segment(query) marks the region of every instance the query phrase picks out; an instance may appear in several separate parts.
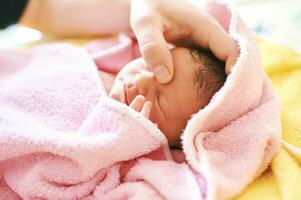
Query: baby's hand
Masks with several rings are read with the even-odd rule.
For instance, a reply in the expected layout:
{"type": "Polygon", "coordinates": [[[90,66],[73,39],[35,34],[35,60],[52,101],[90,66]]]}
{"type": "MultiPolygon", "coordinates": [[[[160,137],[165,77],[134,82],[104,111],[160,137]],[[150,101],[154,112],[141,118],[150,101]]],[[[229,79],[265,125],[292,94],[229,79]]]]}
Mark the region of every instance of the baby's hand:
{"type": "Polygon", "coordinates": [[[114,83],[110,93],[109,96],[110,97],[114,99],[123,103],[126,103],[125,97],[124,84],[122,80],[117,76],[114,83]]]}
{"type": "Polygon", "coordinates": [[[152,105],[152,103],[148,101],[146,101],[144,96],[140,95],[137,95],[134,99],[129,106],[131,108],[138,112],[139,112],[143,115],[148,119],[149,119],[151,111],[152,105]]]}

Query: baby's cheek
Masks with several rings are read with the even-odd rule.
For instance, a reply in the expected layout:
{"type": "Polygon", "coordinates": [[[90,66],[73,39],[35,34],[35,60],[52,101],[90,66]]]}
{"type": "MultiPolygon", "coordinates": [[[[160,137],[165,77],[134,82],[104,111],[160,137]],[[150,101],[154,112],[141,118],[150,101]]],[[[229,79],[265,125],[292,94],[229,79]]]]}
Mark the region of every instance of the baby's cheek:
{"type": "Polygon", "coordinates": [[[162,118],[160,111],[155,108],[151,111],[150,120],[154,123],[156,123],[161,131],[166,137],[168,141],[170,146],[172,146],[176,145],[180,142],[180,138],[182,131],[185,127],[185,122],[181,120],[175,120],[175,122],[169,122],[162,118]]]}
{"type": "Polygon", "coordinates": [[[153,107],[152,111],[151,112],[150,118],[149,118],[153,123],[157,125],[157,126],[161,131],[162,132],[166,135],[165,131],[167,123],[168,122],[164,120],[166,119],[162,119],[162,117],[160,113],[160,111],[153,107]]]}
{"type": "Polygon", "coordinates": [[[162,123],[160,123],[157,110],[153,107],[155,106],[152,106],[151,114],[150,115],[150,119],[149,117],[150,121],[151,121],[156,124],[158,125],[158,128],[159,128],[159,125],[162,123]]]}

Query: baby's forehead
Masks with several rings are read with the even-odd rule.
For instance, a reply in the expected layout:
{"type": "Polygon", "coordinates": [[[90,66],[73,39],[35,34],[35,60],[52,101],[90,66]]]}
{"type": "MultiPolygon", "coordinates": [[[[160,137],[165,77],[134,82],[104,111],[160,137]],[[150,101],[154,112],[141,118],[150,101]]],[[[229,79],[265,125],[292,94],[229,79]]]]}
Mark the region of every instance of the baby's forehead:
{"type": "Polygon", "coordinates": [[[176,47],[172,49],[171,50],[171,55],[174,56],[189,55],[190,53],[189,54],[190,49],[189,48],[181,47],[176,47]]]}
{"type": "Polygon", "coordinates": [[[221,86],[225,80],[224,67],[222,62],[220,61],[208,50],[197,48],[189,48],[177,47],[171,51],[173,57],[173,61],[175,76],[175,81],[181,84],[186,84],[186,89],[190,86],[198,93],[198,97],[202,99],[204,98],[207,99],[215,93],[217,89],[221,87],[221,86]]]}
{"type": "Polygon", "coordinates": [[[171,54],[173,59],[173,65],[175,73],[178,71],[182,71],[179,73],[188,72],[195,72],[190,74],[192,77],[199,69],[203,67],[204,61],[202,54],[197,51],[193,49],[182,47],[176,47],[171,50],[171,54]]]}
{"type": "MultiPolygon", "coordinates": [[[[200,50],[192,48],[178,47],[174,47],[176,48],[171,49],[171,54],[173,58],[174,64],[188,62],[190,62],[191,65],[200,64],[204,63],[205,59],[209,56],[207,56],[200,50]],[[194,61],[192,62],[190,61],[194,61]]],[[[200,67],[203,65],[195,65],[200,67]]]]}
{"type": "Polygon", "coordinates": [[[181,90],[177,90],[182,94],[187,92],[192,96],[194,96],[194,99],[197,100],[199,99],[199,88],[196,88],[196,76],[198,76],[198,72],[202,65],[200,61],[196,61],[192,54],[191,49],[187,48],[179,47],[177,47],[173,49],[172,48],[171,52],[173,59],[174,73],[174,77],[172,82],[170,83],[176,87],[181,88],[181,90]]]}

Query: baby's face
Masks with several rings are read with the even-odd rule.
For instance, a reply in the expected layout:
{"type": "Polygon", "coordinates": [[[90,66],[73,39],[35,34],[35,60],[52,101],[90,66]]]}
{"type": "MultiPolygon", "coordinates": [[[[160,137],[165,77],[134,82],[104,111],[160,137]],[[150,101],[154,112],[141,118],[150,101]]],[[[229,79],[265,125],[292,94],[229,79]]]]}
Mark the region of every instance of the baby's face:
{"type": "Polygon", "coordinates": [[[200,67],[200,63],[198,63],[193,59],[189,49],[183,48],[176,48],[170,51],[173,57],[174,75],[172,81],[164,85],[158,83],[153,73],[148,68],[142,58],[137,59],[131,62],[124,67],[116,77],[123,82],[125,94],[126,104],[128,105],[133,101],[136,96],[140,94],[144,96],[146,100],[152,102],[152,108],[150,116],[150,120],[158,125],[158,127],[166,136],[170,145],[174,145],[179,142],[181,133],[190,117],[206,104],[207,98],[198,91],[200,90],[195,82],[195,78],[196,70],[200,67]]]}

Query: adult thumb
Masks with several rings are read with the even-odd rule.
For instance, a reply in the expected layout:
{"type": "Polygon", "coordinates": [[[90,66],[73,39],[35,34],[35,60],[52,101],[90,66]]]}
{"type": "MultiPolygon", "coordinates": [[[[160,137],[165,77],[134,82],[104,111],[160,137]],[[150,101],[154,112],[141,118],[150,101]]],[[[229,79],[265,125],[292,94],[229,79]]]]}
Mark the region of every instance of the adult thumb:
{"type": "Polygon", "coordinates": [[[159,26],[155,26],[154,23],[147,23],[146,27],[141,24],[139,26],[133,26],[133,30],[137,38],[141,54],[147,65],[153,72],[156,78],[159,83],[164,84],[170,82],[173,76],[174,72],[172,58],[168,45],[161,30],[159,26]]]}

